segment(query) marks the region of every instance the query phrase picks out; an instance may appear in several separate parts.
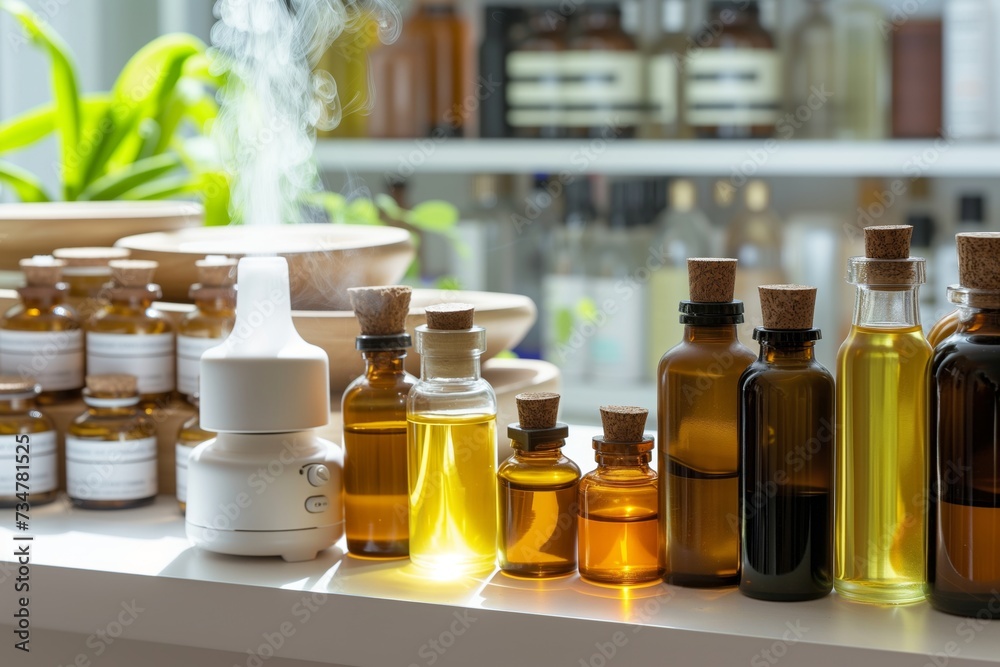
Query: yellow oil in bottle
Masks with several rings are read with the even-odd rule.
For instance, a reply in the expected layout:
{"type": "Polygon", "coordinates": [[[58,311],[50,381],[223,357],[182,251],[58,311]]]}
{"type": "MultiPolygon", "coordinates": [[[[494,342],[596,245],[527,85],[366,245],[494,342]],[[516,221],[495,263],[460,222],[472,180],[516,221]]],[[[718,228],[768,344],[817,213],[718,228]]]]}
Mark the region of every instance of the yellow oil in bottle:
{"type": "Polygon", "coordinates": [[[496,414],[462,414],[410,413],[408,417],[408,442],[410,446],[408,469],[410,520],[410,558],[416,565],[442,572],[478,572],[492,570],[495,561],[497,544],[496,414]]]}
{"type": "Polygon", "coordinates": [[[407,429],[405,421],[382,421],[378,422],[355,423],[344,428],[345,461],[350,461],[351,465],[345,465],[345,508],[347,545],[351,554],[372,556],[405,557],[408,552],[408,514],[406,452],[407,429]]]}
{"type": "Polygon", "coordinates": [[[926,469],[927,371],[932,352],[919,325],[891,330],[855,325],[840,351],[838,361],[837,498],[835,588],[843,597],[872,602],[896,604],[918,601],[924,598],[926,469]]]}

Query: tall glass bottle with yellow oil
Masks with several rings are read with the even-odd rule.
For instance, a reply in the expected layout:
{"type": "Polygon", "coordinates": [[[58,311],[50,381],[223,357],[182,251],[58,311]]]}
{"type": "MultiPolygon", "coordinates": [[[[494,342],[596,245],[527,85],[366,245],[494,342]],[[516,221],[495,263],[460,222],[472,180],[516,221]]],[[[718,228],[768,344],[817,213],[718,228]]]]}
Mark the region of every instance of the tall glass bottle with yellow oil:
{"type": "Polygon", "coordinates": [[[925,560],[925,491],[927,456],[927,373],[932,351],[923,334],[919,318],[918,289],[924,281],[924,259],[909,257],[910,226],[878,226],[865,229],[866,256],[850,259],[847,280],[858,287],[852,328],[838,355],[838,368],[835,563],[835,588],[841,596],[856,601],[881,604],[906,604],[924,598],[925,560]]]}
{"type": "Polygon", "coordinates": [[[416,348],[421,357],[421,379],[410,390],[407,401],[408,490],[409,494],[409,553],[413,564],[445,576],[490,572],[495,564],[497,544],[497,459],[496,426],[497,402],[493,389],[480,375],[480,358],[486,348],[485,329],[473,325],[474,308],[466,304],[451,303],[426,308],[427,324],[416,328],[416,348]]]}

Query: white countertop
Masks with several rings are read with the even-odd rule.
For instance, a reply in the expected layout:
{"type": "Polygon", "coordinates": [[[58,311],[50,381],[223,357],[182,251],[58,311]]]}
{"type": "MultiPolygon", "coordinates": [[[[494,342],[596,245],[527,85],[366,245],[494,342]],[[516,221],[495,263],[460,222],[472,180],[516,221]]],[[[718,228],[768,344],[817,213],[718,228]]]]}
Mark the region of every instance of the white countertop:
{"type": "MultiPolygon", "coordinates": [[[[188,544],[174,498],[161,496],[152,507],[114,512],[73,510],[65,500],[32,512],[31,620],[33,629],[88,635],[101,628],[116,629],[115,618],[131,621],[118,631],[130,640],[233,652],[247,666],[256,664],[250,651],[267,658],[274,644],[276,657],[348,665],[554,665],[604,667],[614,665],[810,665],[880,664],[885,666],[970,665],[1000,663],[1000,621],[985,623],[938,613],[925,603],[898,608],[882,608],[846,602],[835,595],[813,602],[771,603],[745,598],[734,589],[696,590],[660,585],[627,589],[594,586],[574,577],[542,582],[516,580],[497,573],[483,580],[426,581],[404,561],[379,562],[344,556],[342,543],[309,563],[286,563],[276,558],[236,558],[201,551],[188,544]]],[[[15,608],[13,510],[0,510],[0,623],[9,625],[15,608]]],[[[574,427],[567,453],[585,469],[593,468],[588,439],[595,430],[574,427]]],[[[9,627],[0,629],[5,657],[12,637],[9,627]]]]}

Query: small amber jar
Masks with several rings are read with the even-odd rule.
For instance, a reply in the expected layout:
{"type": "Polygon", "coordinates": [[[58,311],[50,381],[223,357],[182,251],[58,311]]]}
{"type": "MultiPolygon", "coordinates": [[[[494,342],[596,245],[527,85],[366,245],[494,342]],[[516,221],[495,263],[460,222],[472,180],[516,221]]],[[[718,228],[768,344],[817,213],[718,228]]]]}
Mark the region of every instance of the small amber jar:
{"type": "Polygon", "coordinates": [[[107,302],[107,289],[111,279],[110,261],[120,259],[129,259],[130,250],[116,247],[71,247],[54,249],[53,253],[54,257],[66,263],[63,275],[69,287],[69,297],[84,321],[88,318],[107,302]]]}
{"type": "Polygon", "coordinates": [[[0,376],[0,507],[14,507],[21,503],[27,502],[34,506],[50,503],[57,497],[58,475],[57,444],[55,427],[49,418],[35,408],[35,400],[40,388],[33,381],[14,376],[0,376]]]}
{"type": "MultiPolygon", "coordinates": [[[[200,427],[200,412],[196,413],[183,423],[179,430],[175,447],[175,492],[181,512],[186,512],[187,481],[188,467],[190,456],[194,448],[216,436],[214,432],[205,430],[200,427]]],[[[199,404],[199,398],[195,395],[188,397],[188,402],[198,410],[199,404]]]]}
{"type": "Polygon", "coordinates": [[[89,375],[83,397],[88,409],[71,423],[66,436],[66,466],[68,495],[75,506],[86,509],[125,509],[150,504],[157,494],[157,449],[155,424],[139,408],[140,399],[134,375],[89,375]]]}
{"type": "Polygon", "coordinates": [[[235,322],[236,294],[236,260],[221,256],[210,255],[196,262],[200,282],[191,286],[189,296],[195,304],[195,309],[187,314],[180,322],[177,329],[177,368],[176,389],[181,396],[190,397],[199,393],[200,369],[200,357],[206,350],[222,343],[232,330],[235,322]]]}

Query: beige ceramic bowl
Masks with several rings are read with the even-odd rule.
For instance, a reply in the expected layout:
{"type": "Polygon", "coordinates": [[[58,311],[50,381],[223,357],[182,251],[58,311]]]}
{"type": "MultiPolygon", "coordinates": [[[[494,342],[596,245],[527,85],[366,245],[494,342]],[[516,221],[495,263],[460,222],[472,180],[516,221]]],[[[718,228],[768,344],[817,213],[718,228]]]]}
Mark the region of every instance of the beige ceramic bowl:
{"type": "Polygon", "coordinates": [[[173,232],[144,234],[122,238],[115,245],[131,249],[133,259],[150,259],[160,263],[155,280],[163,289],[164,301],[187,302],[190,284],[198,282],[195,261],[209,254],[221,254],[236,258],[249,255],[281,255],[289,262],[292,308],[298,310],[336,311],[350,308],[346,288],[359,286],[393,284],[403,276],[414,256],[414,248],[408,231],[385,226],[313,224],[265,227],[235,226],[185,229],[173,232]]]}
{"type": "Polygon", "coordinates": [[[200,226],[203,221],[204,209],[199,203],[170,201],[152,202],[111,201],[107,202],[61,202],[26,204],[0,204],[0,231],[4,237],[0,241],[0,270],[18,270],[19,259],[41,254],[50,254],[55,248],[89,246],[108,247],[124,236],[160,231],[168,231],[200,226]]]}

